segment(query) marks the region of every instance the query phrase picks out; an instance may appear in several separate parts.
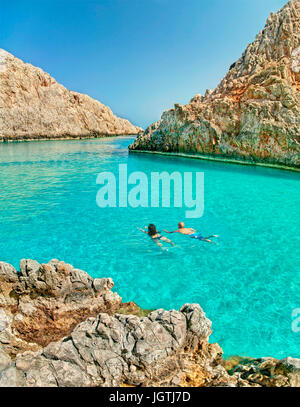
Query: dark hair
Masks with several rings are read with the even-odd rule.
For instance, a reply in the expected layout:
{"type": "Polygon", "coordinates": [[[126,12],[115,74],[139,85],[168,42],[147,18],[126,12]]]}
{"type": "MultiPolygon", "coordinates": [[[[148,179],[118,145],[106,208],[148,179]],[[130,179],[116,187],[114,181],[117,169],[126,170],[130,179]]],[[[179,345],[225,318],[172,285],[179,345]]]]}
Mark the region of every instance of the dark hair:
{"type": "Polygon", "coordinates": [[[148,229],[148,235],[152,237],[153,236],[157,235],[159,232],[157,230],[155,225],[153,224],[149,224],[148,229]]]}

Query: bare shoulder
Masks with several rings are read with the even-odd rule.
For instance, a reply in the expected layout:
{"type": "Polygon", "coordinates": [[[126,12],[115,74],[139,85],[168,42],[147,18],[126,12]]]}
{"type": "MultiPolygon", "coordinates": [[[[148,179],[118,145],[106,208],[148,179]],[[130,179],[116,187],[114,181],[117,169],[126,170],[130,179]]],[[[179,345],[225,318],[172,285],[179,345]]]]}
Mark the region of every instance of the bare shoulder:
{"type": "Polygon", "coordinates": [[[191,228],[183,228],[185,229],[181,229],[179,232],[183,234],[189,234],[195,230],[191,228]]]}

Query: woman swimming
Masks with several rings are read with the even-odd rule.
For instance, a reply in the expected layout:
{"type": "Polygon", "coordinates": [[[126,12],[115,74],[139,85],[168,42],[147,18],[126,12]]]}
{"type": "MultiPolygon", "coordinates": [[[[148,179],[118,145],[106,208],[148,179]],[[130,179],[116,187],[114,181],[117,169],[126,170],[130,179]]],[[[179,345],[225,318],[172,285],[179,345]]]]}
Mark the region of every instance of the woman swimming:
{"type": "Polygon", "coordinates": [[[160,234],[157,230],[155,225],[153,224],[149,224],[148,228],[146,227],[145,226],[145,230],[138,228],[140,230],[144,233],[145,233],[152,238],[152,239],[159,247],[163,248],[163,246],[161,242],[165,242],[171,244],[169,245],[175,246],[175,244],[169,239],[164,236],[160,235],[160,234]]]}

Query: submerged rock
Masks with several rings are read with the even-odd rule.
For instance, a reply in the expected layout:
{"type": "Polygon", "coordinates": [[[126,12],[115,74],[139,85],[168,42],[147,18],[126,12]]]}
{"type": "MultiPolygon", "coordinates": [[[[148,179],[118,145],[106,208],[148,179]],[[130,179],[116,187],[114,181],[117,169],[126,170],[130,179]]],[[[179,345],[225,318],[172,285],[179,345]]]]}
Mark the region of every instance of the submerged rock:
{"type": "Polygon", "coordinates": [[[240,380],[246,381],[250,386],[273,387],[300,387],[300,359],[287,358],[282,360],[278,360],[270,357],[268,358],[264,358],[248,360],[239,364],[233,369],[230,372],[230,374],[240,380]]]}
{"type": "Polygon", "coordinates": [[[48,74],[40,69],[22,61],[0,48],[0,141],[11,140],[21,140],[76,137],[84,137],[137,134],[141,129],[131,124],[128,120],[117,117],[113,114],[110,108],[86,95],[67,90],[48,74]]]}
{"type": "Polygon", "coordinates": [[[230,66],[230,70],[215,90],[206,92],[204,97],[197,95],[185,106],[178,105],[163,114],[161,120],[149,126],[143,134],[139,135],[129,149],[136,150],[195,153],[212,156],[295,167],[300,165],[300,13],[300,0],[291,0],[276,14],[272,13],[268,19],[265,27],[256,37],[253,43],[249,45],[239,60],[230,66]]]}
{"type": "Polygon", "coordinates": [[[299,360],[290,358],[280,361],[270,358],[257,360],[249,359],[226,365],[222,357],[223,352],[218,344],[208,344],[212,325],[199,304],[186,304],[178,311],[161,309],[150,312],[142,312],[138,306],[132,302],[123,304],[118,294],[112,292],[113,282],[108,278],[93,279],[87,273],[59,260],[52,260],[45,265],[29,259],[22,259],[19,272],[7,263],[0,263],[0,386],[48,386],[171,386],[175,387],[210,386],[299,386],[299,360]]]}

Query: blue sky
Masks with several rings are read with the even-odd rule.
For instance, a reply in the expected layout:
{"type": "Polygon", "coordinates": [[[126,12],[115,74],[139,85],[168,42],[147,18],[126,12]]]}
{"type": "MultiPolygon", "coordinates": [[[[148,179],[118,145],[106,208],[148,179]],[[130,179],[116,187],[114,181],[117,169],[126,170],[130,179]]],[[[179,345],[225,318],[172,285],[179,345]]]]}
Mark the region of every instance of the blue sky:
{"type": "Polygon", "coordinates": [[[110,106],[114,113],[127,118],[137,125],[144,127],[159,119],[163,111],[172,107],[174,103],[186,104],[197,93],[204,93],[207,88],[214,88],[225,74],[232,63],[240,57],[248,43],[253,41],[258,31],[262,29],[271,11],[276,11],[285,4],[286,0],[66,0],[0,0],[0,46],[25,61],[42,68],[69,89],[85,93],[110,106]]]}

